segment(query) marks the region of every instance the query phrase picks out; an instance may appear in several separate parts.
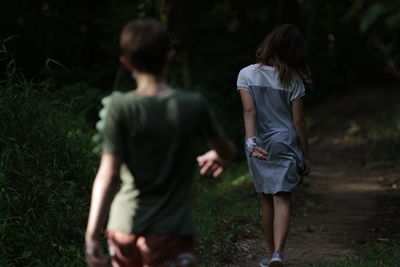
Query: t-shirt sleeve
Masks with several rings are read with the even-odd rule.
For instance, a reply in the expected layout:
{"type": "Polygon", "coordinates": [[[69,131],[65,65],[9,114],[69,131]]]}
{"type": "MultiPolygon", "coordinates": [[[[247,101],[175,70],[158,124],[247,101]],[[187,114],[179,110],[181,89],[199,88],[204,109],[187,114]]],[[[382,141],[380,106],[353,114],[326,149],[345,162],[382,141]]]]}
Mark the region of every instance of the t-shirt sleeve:
{"type": "Polygon", "coordinates": [[[200,128],[201,126],[201,133],[204,138],[207,139],[211,138],[218,135],[220,133],[221,129],[218,123],[214,113],[211,108],[209,103],[202,97],[200,95],[200,107],[201,119],[202,117],[200,128]]]}
{"type": "Polygon", "coordinates": [[[238,75],[237,82],[237,90],[245,90],[250,91],[249,86],[246,75],[245,74],[243,70],[241,70],[238,75]]]}
{"type": "Polygon", "coordinates": [[[105,117],[105,123],[103,133],[103,142],[102,153],[105,154],[105,153],[110,154],[117,156],[123,157],[125,150],[126,145],[124,143],[126,134],[126,130],[123,121],[123,116],[121,107],[116,101],[112,101],[109,106],[105,117]]]}
{"type": "Polygon", "coordinates": [[[290,101],[292,102],[297,100],[304,96],[305,94],[305,87],[303,81],[299,78],[295,80],[292,89],[290,101]]]}

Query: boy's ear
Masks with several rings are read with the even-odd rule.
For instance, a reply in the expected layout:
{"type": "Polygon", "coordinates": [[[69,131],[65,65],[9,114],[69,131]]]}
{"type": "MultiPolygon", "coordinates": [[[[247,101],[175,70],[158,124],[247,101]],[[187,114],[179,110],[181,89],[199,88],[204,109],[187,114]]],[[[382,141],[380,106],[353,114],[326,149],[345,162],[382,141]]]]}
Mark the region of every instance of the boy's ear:
{"type": "Polygon", "coordinates": [[[132,64],[126,57],[121,55],[119,58],[120,62],[124,67],[127,71],[132,72],[134,70],[134,66],[132,64]]]}

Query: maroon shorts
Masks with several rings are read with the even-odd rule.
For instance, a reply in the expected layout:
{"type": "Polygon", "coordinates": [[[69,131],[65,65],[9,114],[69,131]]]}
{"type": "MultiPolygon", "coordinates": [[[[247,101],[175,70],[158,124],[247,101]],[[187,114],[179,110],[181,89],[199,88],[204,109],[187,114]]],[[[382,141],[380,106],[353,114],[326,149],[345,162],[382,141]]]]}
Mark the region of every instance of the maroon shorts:
{"type": "Polygon", "coordinates": [[[110,253],[112,257],[112,265],[115,267],[140,267],[138,266],[151,267],[178,266],[195,266],[195,259],[193,245],[193,236],[165,235],[147,234],[141,235],[137,235],[119,231],[109,230],[107,232],[108,242],[110,249],[110,253]],[[180,262],[185,262],[185,264],[180,264],[180,262]]]}

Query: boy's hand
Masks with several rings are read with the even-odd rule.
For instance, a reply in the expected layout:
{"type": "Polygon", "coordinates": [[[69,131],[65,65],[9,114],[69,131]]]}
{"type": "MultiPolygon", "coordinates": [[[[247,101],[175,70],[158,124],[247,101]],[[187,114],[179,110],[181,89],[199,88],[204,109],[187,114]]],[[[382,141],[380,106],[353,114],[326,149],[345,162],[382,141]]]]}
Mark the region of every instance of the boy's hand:
{"type": "Polygon", "coordinates": [[[90,240],[86,239],[85,245],[86,249],[86,258],[87,264],[91,267],[106,267],[110,266],[110,257],[104,255],[103,251],[100,244],[98,240],[90,240]]]}
{"type": "Polygon", "coordinates": [[[200,174],[203,175],[211,175],[215,177],[219,176],[224,170],[225,164],[223,161],[216,152],[215,150],[210,150],[204,154],[197,157],[197,161],[200,168],[200,174]]]}

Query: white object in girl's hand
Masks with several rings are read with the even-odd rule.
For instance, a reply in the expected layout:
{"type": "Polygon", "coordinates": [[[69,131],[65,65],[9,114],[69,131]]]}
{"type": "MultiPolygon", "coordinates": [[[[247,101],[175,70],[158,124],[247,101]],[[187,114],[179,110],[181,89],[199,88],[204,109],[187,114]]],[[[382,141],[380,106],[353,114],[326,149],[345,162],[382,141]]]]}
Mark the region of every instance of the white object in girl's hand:
{"type": "Polygon", "coordinates": [[[246,149],[249,153],[249,155],[262,160],[267,160],[266,154],[267,156],[268,152],[258,146],[258,142],[259,144],[261,141],[258,137],[254,136],[245,139],[245,143],[246,149]]]}
{"type": "Polygon", "coordinates": [[[260,140],[258,137],[254,136],[248,138],[246,138],[245,141],[246,150],[251,154],[253,152],[254,148],[260,140]]]}

